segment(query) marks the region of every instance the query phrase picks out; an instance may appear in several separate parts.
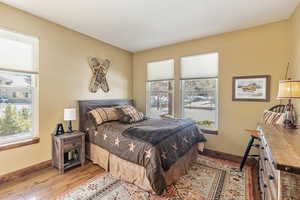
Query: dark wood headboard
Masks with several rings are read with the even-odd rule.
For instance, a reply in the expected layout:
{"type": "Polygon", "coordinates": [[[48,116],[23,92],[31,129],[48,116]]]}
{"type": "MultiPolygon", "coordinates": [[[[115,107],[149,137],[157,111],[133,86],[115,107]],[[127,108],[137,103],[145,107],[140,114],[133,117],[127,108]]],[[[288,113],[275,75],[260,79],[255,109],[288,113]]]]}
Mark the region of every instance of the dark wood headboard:
{"type": "Polygon", "coordinates": [[[110,107],[115,106],[130,105],[134,105],[134,101],[133,100],[119,99],[109,99],[107,100],[86,100],[78,101],[79,105],[79,130],[81,131],[85,131],[84,128],[84,124],[87,119],[87,112],[98,107],[110,107]]]}

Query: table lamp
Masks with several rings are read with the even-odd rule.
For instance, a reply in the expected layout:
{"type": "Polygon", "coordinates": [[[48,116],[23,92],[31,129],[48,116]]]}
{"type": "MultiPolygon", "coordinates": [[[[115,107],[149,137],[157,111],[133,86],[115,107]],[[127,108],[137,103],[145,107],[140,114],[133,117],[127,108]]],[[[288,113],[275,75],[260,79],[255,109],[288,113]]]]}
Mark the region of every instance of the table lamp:
{"type": "Polygon", "coordinates": [[[68,109],[64,109],[64,119],[65,121],[69,121],[67,133],[71,133],[73,132],[72,127],[72,120],[76,120],[76,109],[74,108],[66,108],[68,109]]]}
{"type": "Polygon", "coordinates": [[[286,106],[286,110],[284,120],[284,127],[287,128],[291,129],[295,129],[296,127],[295,122],[296,124],[296,116],[294,108],[292,103],[292,99],[299,99],[300,97],[300,81],[298,80],[281,80],[279,83],[278,95],[277,98],[280,99],[288,99],[288,103],[286,106]]]}

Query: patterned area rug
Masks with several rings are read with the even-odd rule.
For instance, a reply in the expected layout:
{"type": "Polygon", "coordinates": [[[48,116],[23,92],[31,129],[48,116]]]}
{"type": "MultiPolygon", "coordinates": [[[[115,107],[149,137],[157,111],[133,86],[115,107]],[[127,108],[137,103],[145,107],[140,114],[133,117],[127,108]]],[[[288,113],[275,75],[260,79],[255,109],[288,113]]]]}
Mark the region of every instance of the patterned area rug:
{"type": "Polygon", "coordinates": [[[135,186],[116,179],[107,173],[97,177],[90,181],[57,198],[57,200],[137,200],[215,200],[253,200],[253,193],[251,174],[251,168],[246,166],[243,172],[240,172],[238,163],[221,160],[199,155],[191,167],[187,175],[183,176],[174,184],[168,187],[166,193],[160,196],[151,194],[142,190],[135,186]]]}

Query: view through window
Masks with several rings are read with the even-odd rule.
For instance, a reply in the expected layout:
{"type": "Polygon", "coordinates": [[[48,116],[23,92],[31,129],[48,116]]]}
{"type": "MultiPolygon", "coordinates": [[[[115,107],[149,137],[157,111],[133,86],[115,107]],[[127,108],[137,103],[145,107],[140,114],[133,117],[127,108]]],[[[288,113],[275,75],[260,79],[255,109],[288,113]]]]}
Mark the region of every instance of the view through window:
{"type": "Polygon", "coordinates": [[[164,61],[153,62],[147,64],[147,75],[148,79],[147,84],[147,115],[153,117],[158,117],[161,115],[166,114],[173,115],[173,95],[174,85],[173,87],[174,81],[173,79],[174,75],[174,60],[166,60],[164,61]]]}
{"type": "Polygon", "coordinates": [[[153,117],[159,117],[159,116],[164,114],[168,114],[172,115],[173,111],[173,81],[171,80],[168,80],[164,81],[152,81],[148,82],[149,94],[149,115],[153,117]]]}
{"type": "Polygon", "coordinates": [[[32,138],[36,136],[36,128],[37,118],[36,114],[37,94],[37,83],[38,39],[9,31],[0,29],[0,145],[15,142],[32,138]]]}
{"type": "Polygon", "coordinates": [[[217,78],[218,70],[218,53],[209,53],[211,54],[206,54],[194,56],[184,57],[181,60],[182,94],[182,111],[183,117],[192,119],[192,120],[196,121],[199,126],[204,129],[213,130],[217,130],[218,126],[218,76],[217,78]]]}

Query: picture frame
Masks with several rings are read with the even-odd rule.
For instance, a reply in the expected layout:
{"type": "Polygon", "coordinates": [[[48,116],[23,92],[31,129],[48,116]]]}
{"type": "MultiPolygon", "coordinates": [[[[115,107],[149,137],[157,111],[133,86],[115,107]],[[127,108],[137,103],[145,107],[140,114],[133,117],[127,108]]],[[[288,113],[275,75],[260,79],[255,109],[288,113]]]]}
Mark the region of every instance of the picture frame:
{"type": "Polygon", "coordinates": [[[270,100],[270,84],[271,76],[269,75],[255,75],[251,76],[236,76],[232,78],[232,100],[235,101],[244,101],[263,102],[269,102],[270,100]]]}

